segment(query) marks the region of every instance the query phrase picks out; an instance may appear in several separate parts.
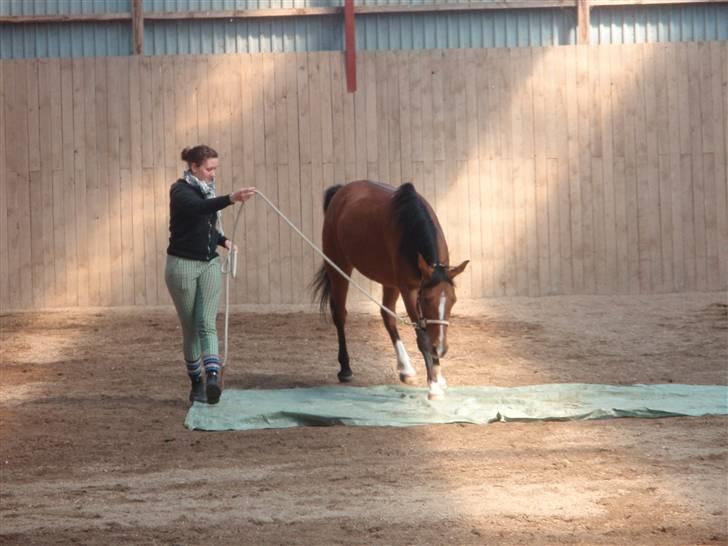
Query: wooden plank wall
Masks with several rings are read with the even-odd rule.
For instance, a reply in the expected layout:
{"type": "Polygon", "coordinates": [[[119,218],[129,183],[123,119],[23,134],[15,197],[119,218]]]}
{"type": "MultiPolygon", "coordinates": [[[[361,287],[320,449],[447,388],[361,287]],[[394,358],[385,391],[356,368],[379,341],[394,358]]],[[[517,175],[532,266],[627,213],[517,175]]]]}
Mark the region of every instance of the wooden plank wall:
{"type": "MultiPolygon", "coordinates": [[[[453,263],[470,258],[471,265],[458,283],[460,297],[568,294],[639,294],[728,288],[728,42],[359,53],[359,92],[347,95],[342,54],[328,53],[1,61],[0,66],[0,306],[2,310],[70,306],[156,305],[169,303],[163,279],[167,230],[167,189],[183,168],[178,155],[183,146],[205,141],[221,152],[220,192],[255,183],[313,239],[320,241],[322,192],[330,184],[368,177],[395,184],[411,180],[435,207],[448,237],[453,263]]],[[[259,199],[244,206],[238,242],[242,250],[233,302],[286,304],[310,301],[307,285],[320,261],[259,199]]],[[[226,211],[225,228],[232,229],[233,213],[226,211]]]]}

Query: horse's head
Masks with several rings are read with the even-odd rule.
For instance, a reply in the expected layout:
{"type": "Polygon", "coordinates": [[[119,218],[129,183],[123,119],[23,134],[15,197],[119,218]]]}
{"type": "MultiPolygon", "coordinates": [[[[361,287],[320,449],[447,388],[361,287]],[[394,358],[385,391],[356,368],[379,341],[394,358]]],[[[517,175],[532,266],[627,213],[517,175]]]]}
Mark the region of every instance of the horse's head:
{"type": "Polygon", "coordinates": [[[423,327],[427,333],[432,346],[431,353],[433,358],[438,359],[444,356],[448,350],[447,337],[447,327],[452,307],[456,301],[455,288],[453,279],[463,271],[469,262],[465,261],[453,269],[446,265],[440,264],[429,265],[422,256],[418,254],[418,265],[422,275],[422,279],[418,294],[418,326],[423,327]]]}

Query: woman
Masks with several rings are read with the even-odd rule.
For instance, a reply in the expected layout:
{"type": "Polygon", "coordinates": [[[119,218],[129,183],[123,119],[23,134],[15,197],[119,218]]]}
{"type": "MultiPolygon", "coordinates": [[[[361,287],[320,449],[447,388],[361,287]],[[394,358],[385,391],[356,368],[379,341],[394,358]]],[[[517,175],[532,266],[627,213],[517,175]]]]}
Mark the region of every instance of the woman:
{"type": "Polygon", "coordinates": [[[234,203],[243,203],[255,194],[255,187],[240,189],[230,194],[217,197],[215,191],[215,175],[218,165],[218,153],[205,144],[182,150],[181,157],[188,165],[181,178],[172,184],[170,191],[170,234],[165,275],[166,284],[174,302],[183,332],[183,350],[187,372],[191,381],[190,402],[198,401],[216,404],[219,400],[222,389],[220,380],[221,364],[218,349],[218,341],[215,323],[221,286],[220,260],[215,248],[222,246],[229,250],[237,247],[223,235],[220,223],[221,210],[234,203]],[[207,382],[202,379],[203,366],[207,382]]]}

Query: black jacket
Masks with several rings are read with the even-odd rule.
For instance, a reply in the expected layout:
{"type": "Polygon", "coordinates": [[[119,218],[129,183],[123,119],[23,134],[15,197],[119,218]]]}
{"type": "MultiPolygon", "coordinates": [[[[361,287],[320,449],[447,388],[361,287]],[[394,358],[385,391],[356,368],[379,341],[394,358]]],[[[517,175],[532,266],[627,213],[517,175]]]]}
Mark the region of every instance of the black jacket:
{"type": "Polygon", "coordinates": [[[232,204],[228,195],[205,199],[202,193],[195,187],[181,179],[172,184],[170,191],[170,236],[167,254],[184,258],[203,261],[209,261],[218,256],[216,249],[217,245],[223,245],[227,239],[216,230],[217,211],[232,204]]]}

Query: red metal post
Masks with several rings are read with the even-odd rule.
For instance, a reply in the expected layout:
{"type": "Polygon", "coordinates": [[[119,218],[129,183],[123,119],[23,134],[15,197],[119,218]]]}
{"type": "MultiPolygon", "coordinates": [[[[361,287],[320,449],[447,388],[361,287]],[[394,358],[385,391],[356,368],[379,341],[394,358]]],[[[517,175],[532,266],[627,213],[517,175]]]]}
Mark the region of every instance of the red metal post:
{"type": "Polygon", "coordinates": [[[356,50],[355,29],[354,0],[345,0],[344,8],[346,63],[347,91],[351,93],[355,93],[357,88],[356,75],[356,50]]]}

